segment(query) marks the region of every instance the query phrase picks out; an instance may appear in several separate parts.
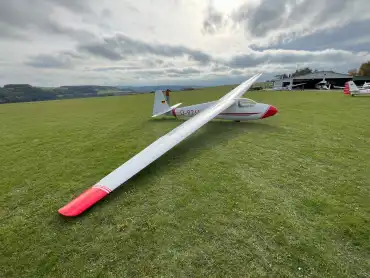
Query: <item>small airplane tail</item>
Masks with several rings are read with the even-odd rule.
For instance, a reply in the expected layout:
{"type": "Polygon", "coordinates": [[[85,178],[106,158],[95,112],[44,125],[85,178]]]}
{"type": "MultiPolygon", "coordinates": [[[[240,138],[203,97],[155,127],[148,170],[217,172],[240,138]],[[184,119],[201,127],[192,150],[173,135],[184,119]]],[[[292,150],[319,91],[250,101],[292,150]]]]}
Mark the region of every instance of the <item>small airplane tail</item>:
{"type": "Polygon", "coordinates": [[[349,81],[348,83],[349,87],[349,90],[351,94],[358,92],[359,92],[359,90],[355,83],[353,81],[349,81]]]}
{"type": "Polygon", "coordinates": [[[164,95],[162,90],[159,90],[155,91],[154,105],[153,108],[152,117],[157,117],[157,116],[165,114],[171,111],[180,105],[182,104],[180,103],[170,107],[169,104],[169,93],[168,89],[166,92],[166,96],[164,95]]]}

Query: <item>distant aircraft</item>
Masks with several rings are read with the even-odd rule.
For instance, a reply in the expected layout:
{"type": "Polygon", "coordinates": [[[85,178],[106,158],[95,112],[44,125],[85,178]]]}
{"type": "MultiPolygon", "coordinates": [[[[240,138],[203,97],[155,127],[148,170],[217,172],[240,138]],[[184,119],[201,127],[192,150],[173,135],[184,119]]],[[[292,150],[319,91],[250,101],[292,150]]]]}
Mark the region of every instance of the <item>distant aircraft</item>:
{"type": "Polygon", "coordinates": [[[323,79],[323,80],[315,84],[315,88],[319,90],[330,90],[331,86],[331,84],[325,80],[325,76],[323,79]]]}
{"type": "Polygon", "coordinates": [[[278,91],[287,90],[291,91],[293,88],[294,87],[295,87],[306,84],[307,83],[303,83],[295,84],[293,86],[293,81],[291,78],[290,84],[286,86],[280,87],[274,87],[271,89],[268,90],[273,90],[278,91]]]}
{"type": "Polygon", "coordinates": [[[359,88],[362,89],[370,89],[370,82],[364,82],[363,86],[359,88]]]}
{"type": "Polygon", "coordinates": [[[155,98],[152,117],[156,117],[160,115],[168,115],[189,117],[189,119],[165,135],[161,137],[136,155],[113,171],[69,203],[57,211],[62,215],[72,217],[80,214],[92,206],[110,193],[154,161],[163,155],[204,125],[213,119],[216,118],[238,121],[262,119],[273,116],[279,111],[274,106],[262,103],[257,103],[249,99],[241,98],[244,94],[263,73],[259,73],[244,82],[216,101],[188,106],[189,107],[176,108],[182,104],[180,103],[170,107],[161,91],[155,93],[155,98]]]}
{"type": "MultiPolygon", "coordinates": [[[[349,93],[350,91],[351,96],[362,95],[366,95],[370,94],[370,88],[368,89],[362,89],[358,88],[354,82],[352,81],[348,81],[348,83],[346,85],[348,84],[349,88],[349,93]]],[[[346,94],[348,94],[348,88],[346,89],[345,87],[344,92],[346,94]]]]}

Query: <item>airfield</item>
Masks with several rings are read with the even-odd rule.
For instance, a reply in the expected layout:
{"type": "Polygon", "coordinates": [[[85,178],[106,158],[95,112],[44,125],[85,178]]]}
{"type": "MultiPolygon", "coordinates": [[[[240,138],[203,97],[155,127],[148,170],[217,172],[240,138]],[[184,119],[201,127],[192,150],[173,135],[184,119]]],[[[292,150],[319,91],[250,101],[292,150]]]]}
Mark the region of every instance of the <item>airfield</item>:
{"type": "MultiPolygon", "coordinates": [[[[236,122],[213,120],[79,217],[75,218],[63,218],[56,211],[97,181],[182,122],[171,117],[152,119],[153,94],[149,94],[0,105],[0,129],[1,247],[1,277],[124,277],[162,276],[187,277],[191,276],[294,277],[368,277],[370,270],[370,173],[367,168],[370,163],[370,96],[354,97],[344,95],[342,91],[249,91],[243,96],[276,106],[280,112],[276,116],[258,121],[236,122]]],[[[219,99],[230,90],[231,85],[192,91],[171,93],[171,105],[180,102],[187,105],[219,99]]]]}

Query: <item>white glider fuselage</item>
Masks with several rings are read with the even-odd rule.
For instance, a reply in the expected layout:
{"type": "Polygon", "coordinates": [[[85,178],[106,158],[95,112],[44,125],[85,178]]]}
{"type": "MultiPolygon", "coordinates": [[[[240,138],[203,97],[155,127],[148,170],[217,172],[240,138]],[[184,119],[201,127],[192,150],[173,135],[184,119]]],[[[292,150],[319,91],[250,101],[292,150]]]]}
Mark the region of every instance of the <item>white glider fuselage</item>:
{"type": "MultiPolygon", "coordinates": [[[[241,98],[236,100],[234,104],[215,117],[217,119],[223,119],[227,120],[240,121],[255,120],[264,118],[275,115],[277,113],[277,109],[270,105],[256,102],[252,100],[245,98],[241,98]]],[[[210,107],[215,102],[208,102],[206,103],[196,104],[194,105],[176,108],[172,109],[171,111],[166,113],[166,115],[174,116],[177,118],[190,118],[196,115],[202,111],[210,107]]]]}

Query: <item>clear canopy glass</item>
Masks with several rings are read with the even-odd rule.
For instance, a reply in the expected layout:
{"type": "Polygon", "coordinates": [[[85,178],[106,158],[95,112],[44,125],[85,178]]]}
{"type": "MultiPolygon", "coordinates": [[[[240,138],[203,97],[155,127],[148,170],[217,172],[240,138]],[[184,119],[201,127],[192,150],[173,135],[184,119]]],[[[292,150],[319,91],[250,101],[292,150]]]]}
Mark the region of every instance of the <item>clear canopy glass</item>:
{"type": "Polygon", "coordinates": [[[249,107],[255,105],[256,103],[255,101],[247,98],[242,98],[244,99],[239,99],[238,102],[238,106],[241,107],[249,107]]]}

